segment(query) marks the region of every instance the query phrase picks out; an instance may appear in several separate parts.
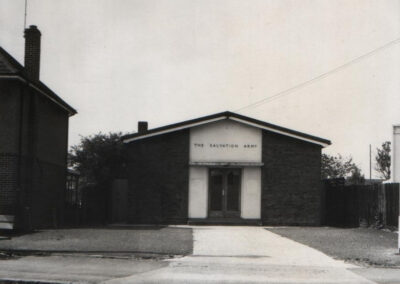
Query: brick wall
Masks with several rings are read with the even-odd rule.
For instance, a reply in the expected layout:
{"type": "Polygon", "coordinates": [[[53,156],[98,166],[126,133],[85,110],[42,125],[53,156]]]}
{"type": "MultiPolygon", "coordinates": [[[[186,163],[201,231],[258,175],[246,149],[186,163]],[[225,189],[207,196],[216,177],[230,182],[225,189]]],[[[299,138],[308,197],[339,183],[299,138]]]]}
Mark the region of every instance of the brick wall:
{"type": "Polygon", "coordinates": [[[132,142],[126,145],[129,154],[128,173],[129,186],[128,199],[128,218],[129,222],[140,223],[186,223],[188,210],[188,173],[189,151],[189,130],[183,130],[162,135],[152,137],[132,142]]]}
{"type": "Polygon", "coordinates": [[[49,227],[62,223],[63,218],[64,200],[64,196],[66,184],[66,164],[68,136],[68,113],[41,95],[35,96],[35,118],[34,149],[35,157],[33,163],[33,170],[31,200],[31,219],[33,227],[49,227]]]}
{"type": "Polygon", "coordinates": [[[0,153],[17,153],[18,149],[17,143],[19,132],[19,127],[20,95],[20,87],[17,81],[12,81],[0,80],[0,153]]]}
{"type": "Polygon", "coordinates": [[[0,214],[14,214],[15,208],[17,181],[18,147],[19,125],[20,97],[20,85],[15,81],[0,80],[0,214]]]}
{"type": "Polygon", "coordinates": [[[59,165],[38,160],[33,163],[34,173],[32,190],[29,195],[31,207],[30,220],[33,228],[41,228],[58,226],[62,223],[63,217],[63,197],[60,195],[64,193],[65,185],[65,179],[66,175],[64,166],[59,165]]]}
{"type": "Polygon", "coordinates": [[[36,124],[35,134],[36,144],[36,155],[40,160],[62,166],[66,166],[68,135],[68,113],[48,99],[41,96],[36,96],[36,105],[35,109],[36,117],[35,116],[36,124]]]}
{"type": "Polygon", "coordinates": [[[68,129],[68,113],[37,92],[27,88],[23,83],[16,80],[0,80],[0,134],[0,182],[0,214],[20,213],[23,225],[29,222],[35,228],[48,227],[61,222],[63,211],[63,199],[66,181],[66,164],[68,129]],[[14,212],[16,207],[17,172],[20,174],[20,198],[21,202],[19,212],[14,212]],[[22,212],[22,208],[30,208],[28,213],[22,212]],[[18,171],[18,161],[22,162],[18,171]],[[22,157],[18,156],[21,149],[22,157]],[[21,141],[18,139],[21,132],[21,141]],[[21,97],[23,105],[21,109],[21,97]],[[22,121],[20,114],[22,109],[22,121]],[[20,133],[20,124],[22,128],[20,133]]]}
{"type": "Polygon", "coordinates": [[[17,155],[13,154],[0,153],[0,215],[4,214],[5,215],[13,215],[15,210],[16,195],[17,181],[17,167],[18,159],[17,155]]]}
{"type": "Polygon", "coordinates": [[[262,173],[262,220],[263,224],[274,225],[320,225],[321,198],[321,177],[320,173],[321,153],[321,148],[320,146],[269,132],[263,130],[263,149],[262,158],[264,165],[262,173]]]}

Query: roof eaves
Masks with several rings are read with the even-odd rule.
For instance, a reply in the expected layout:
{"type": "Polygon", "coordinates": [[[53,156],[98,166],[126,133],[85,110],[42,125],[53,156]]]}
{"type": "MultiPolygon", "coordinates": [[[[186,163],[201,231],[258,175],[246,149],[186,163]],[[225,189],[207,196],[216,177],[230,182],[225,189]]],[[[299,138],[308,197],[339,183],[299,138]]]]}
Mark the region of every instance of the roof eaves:
{"type": "Polygon", "coordinates": [[[157,135],[184,129],[203,124],[220,120],[227,119],[227,116],[222,113],[218,113],[220,114],[216,114],[195,119],[185,121],[177,123],[156,128],[140,133],[135,133],[126,135],[122,137],[123,142],[128,144],[132,140],[143,136],[144,138],[157,135]]]}
{"type": "Polygon", "coordinates": [[[0,73],[0,77],[7,78],[14,78],[21,79],[26,82],[31,86],[35,88],[40,91],[50,99],[55,102],[68,111],[69,115],[71,116],[77,113],[77,111],[62,99],[49,88],[42,82],[40,80],[36,81],[31,80],[26,72],[24,67],[13,57],[6,51],[0,46],[0,55],[4,57],[9,64],[7,65],[11,65],[16,72],[0,73]]]}
{"type": "Polygon", "coordinates": [[[234,117],[244,120],[249,121],[253,123],[271,128],[272,128],[279,131],[286,132],[291,134],[309,139],[314,140],[321,142],[325,144],[331,145],[331,141],[326,139],[315,136],[301,132],[287,128],[273,124],[259,120],[245,116],[235,113],[231,113],[231,116],[234,117]]]}
{"type": "Polygon", "coordinates": [[[206,116],[198,118],[188,120],[176,123],[163,126],[148,130],[142,133],[134,133],[125,135],[121,138],[124,140],[136,137],[142,136],[156,132],[167,130],[167,129],[179,127],[192,124],[198,122],[215,118],[222,116],[227,116],[225,111],[221,113],[219,113],[206,116]]]}
{"type": "Polygon", "coordinates": [[[271,130],[284,135],[288,135],[295,138],[304,140],[312,143],[316,142],[322,146],[326,146],[331,145],[331,141],[304,133],[279,126],[265,122],[245,116],[231,112],[227,111],[198,118],[177,123],[156,128],[146,131],[142,133],[135,133],[126,135],[122,137],[123,143],[128,143],[135,140],[149,137],[183,129],[195,126],[217,120],[218,118],[223,119],[229,119],[230,117],[234,120],[241,120],[250,124],[255,124],[253,126],[271,130]]]}
{"type": "Polygon", "coordinates": [[[48,95],[52,97],[55,101],[62,105],[67,109],[70,114],[70,116],[77,114],[77,111],[67,103],[60,97],[56,94],[42,82],[40,81],[38,81],[32,84],[36,84],[36,86],[48,95]]]}

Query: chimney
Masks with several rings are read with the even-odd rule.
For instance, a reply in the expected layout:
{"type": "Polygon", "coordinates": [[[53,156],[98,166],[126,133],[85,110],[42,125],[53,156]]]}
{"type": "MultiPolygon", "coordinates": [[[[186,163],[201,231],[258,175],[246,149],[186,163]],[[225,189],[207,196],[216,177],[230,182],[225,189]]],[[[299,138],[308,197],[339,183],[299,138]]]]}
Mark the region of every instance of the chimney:
{"type": "Polygon", "coordinates": [[[139,121],[138,124],[138,133],[143,133],[147,131],[148,129],[148,122],[146,121],[139,121]]]}
{"type": "Polygon", "coordinates": [[[24,33],[25,41],[25,60],[24,65],[30,79],[35,80],[39,80],[40,62],[41,37],[40,32],[35,25],[30,25],[28,29],[25,29],[24,33]]]}

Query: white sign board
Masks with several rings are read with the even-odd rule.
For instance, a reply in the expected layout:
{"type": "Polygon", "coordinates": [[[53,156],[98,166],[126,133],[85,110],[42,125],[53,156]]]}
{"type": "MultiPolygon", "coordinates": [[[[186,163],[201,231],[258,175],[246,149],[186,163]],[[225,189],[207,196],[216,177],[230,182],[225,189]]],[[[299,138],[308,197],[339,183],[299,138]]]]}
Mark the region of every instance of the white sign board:
{"type": "Polygon", "coordinates": [[[225,120],[194,127],[190,131],[190,162],[261,162],[262,144],[262,132],[260,129],[229,120],[225,120]]]}

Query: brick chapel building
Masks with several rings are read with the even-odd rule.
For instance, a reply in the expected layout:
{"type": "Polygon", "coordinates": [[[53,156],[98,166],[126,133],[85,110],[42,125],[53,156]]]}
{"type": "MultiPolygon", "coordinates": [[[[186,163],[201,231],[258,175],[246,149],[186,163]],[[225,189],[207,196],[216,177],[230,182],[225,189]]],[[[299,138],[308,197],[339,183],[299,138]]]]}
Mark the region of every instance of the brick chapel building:
{"type": "Polygon", "coordinates": [[[36,26],[30,26],[25,32],[25,62],[24,67],[0,46],[0,192],[0,228],[6,229],[18,228],[27,229],[54,226],[60,223],[63,218],[63,197],[66,183],[68,132],[68,118],[77,112],[43,83],[39,79],[41,39],[41,34],[36,26]]]}
{"type": "Polygon", "coordinates": [[[224,112],[153,129],[147,129],[147,122],[139,122],[137,133],[123,137],[129,157],[127,168],[128,182],[123,205],[117,207],[125,212],[125,221],[132,223],[195,223],[212,224],[220,223],[286,225],[319,225],[321,221],[321,185],[321,149],[331,144],[329,140],[317,137],[230,112],[224,112]]]}

